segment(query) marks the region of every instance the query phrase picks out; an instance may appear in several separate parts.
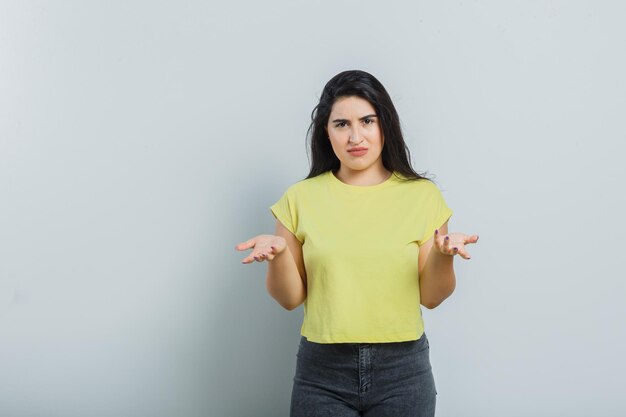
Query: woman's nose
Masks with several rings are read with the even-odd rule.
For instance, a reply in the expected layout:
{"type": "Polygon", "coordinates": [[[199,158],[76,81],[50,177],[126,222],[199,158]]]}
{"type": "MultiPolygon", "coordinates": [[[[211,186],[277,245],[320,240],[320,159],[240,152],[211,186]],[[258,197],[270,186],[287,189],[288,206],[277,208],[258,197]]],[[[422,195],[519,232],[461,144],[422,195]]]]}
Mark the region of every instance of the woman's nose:
{"type": "Polygon", "coordinates": [[[356,127],[351,130],[349,141],[352,143],[359,143],[362,141],[360,133],[358,129],[358,127],[356,127]]]}

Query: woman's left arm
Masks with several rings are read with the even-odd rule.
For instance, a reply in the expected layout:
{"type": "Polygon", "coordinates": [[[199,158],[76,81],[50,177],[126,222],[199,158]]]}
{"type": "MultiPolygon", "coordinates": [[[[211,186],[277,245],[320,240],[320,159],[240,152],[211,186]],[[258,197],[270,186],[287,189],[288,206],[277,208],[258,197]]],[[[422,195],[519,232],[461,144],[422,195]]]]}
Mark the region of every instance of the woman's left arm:
{"type": "Polygon", "coordinates": [[[420,303],[429,309],[435,308],[451,295],[455,288],[456,280],[453,265],[454,256],[458,255],[469,260],[470,256],[465,249],[465,245],[477,242],[478,236],[459,233],[448,234],[448,226],[447,221],[435,232],[434,236],[420,246],[418,260],[418,266],[420,297],[420,303]]]}

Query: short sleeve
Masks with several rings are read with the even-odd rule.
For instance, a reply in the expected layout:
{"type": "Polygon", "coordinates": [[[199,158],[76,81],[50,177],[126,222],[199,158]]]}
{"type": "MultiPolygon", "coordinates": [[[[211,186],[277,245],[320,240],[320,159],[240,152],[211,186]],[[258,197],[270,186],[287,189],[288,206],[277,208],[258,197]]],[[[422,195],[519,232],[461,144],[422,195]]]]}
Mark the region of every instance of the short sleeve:
{"type": "Polygon", "coordinates": [[[453,212],[448,206],[439,188],[434,183],[429,183],[431,184],[427,189],[426,201],[424,214],[425,222],[424,234],[418,242],[419,246],[423,245],[429,239],[434,235],[435,230],[442,226],[451,216],[453,212]]]}
{"type": "Polygon", "coordinates": [[[270,206],[270,210],[276,219],[280,221],[292,234],[296,235],[296,232],[298,224],[298,219],[294,195],[290,187],[281,197],[277,202],[270,206]]]}

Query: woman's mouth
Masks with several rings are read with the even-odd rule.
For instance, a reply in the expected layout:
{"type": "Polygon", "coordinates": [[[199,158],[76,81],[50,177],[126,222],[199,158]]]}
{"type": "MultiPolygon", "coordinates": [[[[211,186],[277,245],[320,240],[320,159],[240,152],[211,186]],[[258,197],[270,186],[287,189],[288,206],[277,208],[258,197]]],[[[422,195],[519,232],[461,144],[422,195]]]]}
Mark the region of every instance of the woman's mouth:
{"type": "Polygon", "coordinates": [[[349,150],[347,152],[353,156],[361,156],[365,155],[368,151],[368,148],[356,147],[358,148],[353,148],[349,150]]]}

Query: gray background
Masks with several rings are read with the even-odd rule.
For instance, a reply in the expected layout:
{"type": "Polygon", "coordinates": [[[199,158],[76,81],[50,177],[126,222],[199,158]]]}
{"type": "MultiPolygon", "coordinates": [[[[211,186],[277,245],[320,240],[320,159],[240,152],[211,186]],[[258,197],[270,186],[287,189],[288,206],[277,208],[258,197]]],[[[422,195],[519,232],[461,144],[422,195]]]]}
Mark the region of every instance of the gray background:
{"type": "Polygon", "coordinates": [[[306,1],[236,2],[175,1],[0,1],[0,416],[286,416],[303,308],[285,312],[265,291],[265,264],[242,265],[234,245],[254,235],[273,232],[274,222],[268,207],[309,171],[303,137],[325,81],[342,70],[359,68],[373,73],[387,87],[398,109],[416,170],[432,173],[454,211],[449,230],[480,234],[480,244],[470,247],[471,261],[456,259],[457,290],[442,306],[424,313],[438,392],[438,416],[625,416],[623,389],[626,385],[623,262],[626,113],[625,3],[617,1],[465,1],[443,2],[306,1]]]}

